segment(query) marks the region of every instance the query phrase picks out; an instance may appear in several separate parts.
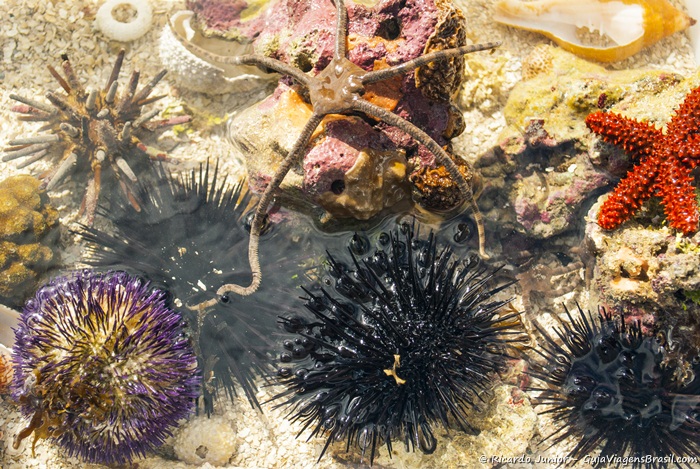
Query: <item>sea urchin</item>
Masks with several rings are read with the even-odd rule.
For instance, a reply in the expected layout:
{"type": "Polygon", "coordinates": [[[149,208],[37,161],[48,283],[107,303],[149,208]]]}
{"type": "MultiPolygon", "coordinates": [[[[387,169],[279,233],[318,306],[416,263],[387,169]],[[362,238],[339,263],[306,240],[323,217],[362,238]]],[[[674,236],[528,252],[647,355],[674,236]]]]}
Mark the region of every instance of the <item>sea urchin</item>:
{"type": "Polygon", "coordinates": [[[695,366],[693,380],[688,383],[675,383],[673,368],[664,366],[665,351],[656,338],[643,336],[639,324],[626,325],[622,318],[615,319],[601,308],[599,322],[579,308],[576,319],[567,309],[569,324],[549,335],[542,326],[535,324],[545,341],[539,354],[547,361],[542,365],[534,365],[531,374],[548,386],[542,388],[532,387],[536,391],[541,391],[538,402],[551,407],[545,412],[551,414],[557,428],[548,438],[553,446],[570,437],[577,442],[568,455],[575,460],[585,459],[591,466],[602,467],[609,464],[651,468],[674,466],[680,467],[684,458],[697,459],[700,453],[700,365],[695,366]],[[599,448],[601,453],[594,457],[593,452],[599,448]]]}
{"type": "Polygon", "coordinates": [[[400,230],[379,235],[379,247],[371,254],[369,241],[357,233],[350,246],[350,261],[347,265],[329,255],[332,280],[328,289],[320,288],[315,293],[306,288],[306,308],[312,316],[291,315],[281,318],[281,324],[292,336],[285,340],[278,374],[287,389],[273,398],[287,398],[280,406],[289,406],[291,419],[302,423],[304,429],[311,427],[311,436],[326,434],[327,440],[322,456],[333,441],[346,440],[348,448],[354,444],[373,461],[378,444],[385,444],[390,453],[394,440],[403,440],[408,451],[417,447],[425,453],[432,453],[438,444],[432,426],[438,422],[447,427],[454,421],[463,431],[473,431],[466,413],[490,386],[493,375],[505,368],[512,341],[517,340],[517,313],[498,314],[499,309],[510,300],[497,300],[493,297],[511,283],[487,287],[494,274],[488,274],[477,258],[454,260],[450,248],[438,249],[435,237],[418,238],[410,224],[403,224],[400,230]]]}
{"type": "MultiPolygon", "coordinates": [[[[158,176],[151,184],[139,186],[140,211],[134,210],[127,201],[113,201],[109,209],[98,207],[98,213],[112,220],[115,227],[109,231],[85,225],[79,233],[88,243],[86,263],[101,268],[123,268],[144,276],[169,292],[176,307],[181,309],[189,321],[204,374],[203,399],[206,410],[211,412],[213,397],[220,385],[233,397],[237,382],[253,406],[258,408],[256,378],[269,375],[269,354],[273,349],[270,337],[275,328],[278,306],[260,298],[237,298],[230,302],[226,296],[205,308],[190,308],[202,301],[223,282],[240,281],[248,275],[244,253],[248,235],[247,226],[251,212],[249,208],[251,196],[242,183],[228,184],[218,171],[218,165],[212,169],[207,163],[184,177],[175,177],[158,170],[158,176]]],[[[283,263],[280,256],[274,262],[283,263]]]]}
{"type": "Polygon", "coordinates": [[[194,352],[184,331],[182,316],[165,306],[165,292],[151,289],[148,283],[122,272],[94,273],[83,271],[69,277],[57,278],[42,288],[26,304],[15,334],[13,396],[20,403],[23,414],[32,418],[30,424],[16,436],[14,447],[35,431],[35,439],[48,436],[71,454],[93,463],[124,464],[160,445],[180,419],[190,415],[198,394],[200,379],[194,352]]]}
{"type": "Polygon", "coordinates": [[[21,103],[12,110],[23,114],[19,120],[45,122],[39,131],[49,131],[49,134],[11,140],[2,161],[28,157],[19,167],[27,166],[47,156],[56,156],[56,148],[61,154],[59,164],[42,176],[49,190],[55,189],[69,174],[91,174],[83,199],[81,210],[85,213],[87,221],[91,225],[102,184],[118,184],[126,196],[134,204],[138,204],[133,195],[133,187],[140,171],[148,167],[149,159],[163,159],[165,155],[147,147],[138,137],[143,129],[153,130],[157,128],[189,121],[189,115],[148,123],[159,111],[155,110],[142,114],[142,107],[160,99],[164,96],[149,97],[154,88],[165,74],[164,69],[137,93],[140,72],[134,71],[125,90],[121,93],[117,93],[119,75],[125,54],[123,48],[119,53],[109,78],[103,90],[85,89],[78,79],[67,56],[62,55],[62,66],[65,78],[49,65],[48,69],[66,94],[47,92],[46,97],[51,104],[47,104],[11,93],[10,98],[21,103]]]}

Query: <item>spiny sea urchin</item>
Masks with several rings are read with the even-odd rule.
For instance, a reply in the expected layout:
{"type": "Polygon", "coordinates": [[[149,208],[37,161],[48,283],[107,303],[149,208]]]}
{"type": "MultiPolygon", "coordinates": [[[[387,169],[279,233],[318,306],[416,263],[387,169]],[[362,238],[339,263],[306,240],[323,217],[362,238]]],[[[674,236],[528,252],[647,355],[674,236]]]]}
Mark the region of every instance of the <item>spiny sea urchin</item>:
{"type": "MultiPolygon", "coordinates": [[[[211,412],[213,395],[221,383],[231,397],[236,394],[234,384],[238,383],[253,406],[259,406],[256,396],[256,377],[269,375],[269,353],[273,348],[270,336],[277,326],[275,322],[279,306],[265,297],[230,299],[224,296],[204,311],[187,307],[201,302],[223,282],[242,280],[248,275],[245,256],[251,197],[241,183],[230,185],[218,173],[218,166],[211,171],[208,164],[190,172],[189,177],[177,178],[159,171],[160,175],[154,183],[140,187],[139,196],[142,202],[138,212],[125,201],[114,201],[109,209],[98,208],[98,212],[115,222],[113,232],[84,226],[80,233],[89,243],[85,262],[96,267],[125,268],[143,275],[169,291],[175,305],[188,318],[200,357],[205,379],[203,398],[206,410],[211,412]]],[[[285,263],[282,255],[274,261],[279,265],[285,263]]]]}
{"type": "Polygon", "coordinates": [[[550,413],[557,428],[548,438],[553,446],[571,437],[577,442],[568,455],[575,460],[583,459],[595,467],[623,464],[623,457],[633,467],[653,468],[686,465],[681,458],[696,458],[700,456],[700,365],[695,365],[692,381],[685,383],[675,383],[673,369],[663,365],[665,351],[656,338],[644,336],[638,322],[628,325],[620,318],[615,319],[601,308],[599,322],[578,308],[578,318],[567,311],[569,323],[549,334],[540,324],[536,326],[544,340],[538,353],[546,363],[534,365],[530,374],[548,386],[543,388],[533,387],[534,391],[540,391],[539,403],[551,406],[545,413],[550,413]],[[599,447],[601,452],[597,457],[593,454],[599,447]]]}
{"type": "Polygon", "coordinates": [[[133,188],[141,171],[147,168],[150,159],[164,159],[165,155],[144,145],[139,137],[144,129],[152,130],[189,121],[189,115],[148,123],[160,111],[154,110],[142,114],[142,107],[158,100],[164,96],[148,97],[167,71],[163,70],[138,92],[139,71],[134,71],[125,90],[117,94],[118,79],[125,54],[124,48],[119,53],[109,78],[103,90],[85,89],[75,73],[67,55],[62,55],[62,67],[65,79],[50,64],[47,69],[65,91],[65,95],[52,92],[45,94],[51,104],[47,104],[11,93],[10,98],[21,103],[11,109],[22,114],[19,120],[45,122],[39,130],[49,134],[11,140],[2,161],[7,161],[27,157],[19,166],[25,167],[47,156],[55,157],[60,153],[60,163],[41,177],[45,180],[47,189],[53,190],[70,174],[90,174],[81,208],[85,214],[88,225],[92,223],[98,199],[102,186],[118,184],[125,195],[134,205],[138,203],[133,194],[133,188]]]}
{"type": "Polygon", "coordinates": [[[463,431],[473,431],[466,413],[490,386],[493,375],[505,369],[511,342],[519,339],[516,328],[518,313],[499,314],[499,310],[510,300],[495,300],[494,296],[509,285],[488,286],[493,277],[475,256],[467,260],[454,259],[450,248],[439,248],[432,232],[426,239],[416,236],[412,224],[402,224],[401,232],[382,233],[377,241],[380,247],[371,252],[370,242],[358,233],[351,239],[349,263],[345,264],[329,254],[330,271],[334,281],[316,291],[306,290],[306,308],[312,316],[294,315],[282,317],[280,321],[290,336],[283,344],[278,375],[287,389],[272,399],[287,398],[280,406],[289,406],[291,420],[301,422],[304,429],[311,427],[311,436],[326,434],[327,440],[319,460],[332,442],[342,440],[361,449],[363,455],[368,449],[370,464],[374,459],[378,444],[384,443],[390,452],[394,441],[403,440],[407,450],[417,447],[425,453],[433,453],[438,443],[431,427],[438,422],[447,427],[454,421],[463,431]]]}
{"type": "Polygon", "coordinates": [[[30,424],[16,436],[14,447],[35,431],[35,439],[48,436],[70,453],[89,462],[122,465],[162,444],[179,419],[189,416],[198,395],[200,379],[195,355],[184,329],[184,322],[180,315],[166,306],[166,293],[150,287],[147,282],[122,272],[94,273],[82,270],[69,277],[57,278],[42,288],[26,304],[15,333],[13,396],[20,403],[23,414],[32,418],[30,424]]]}

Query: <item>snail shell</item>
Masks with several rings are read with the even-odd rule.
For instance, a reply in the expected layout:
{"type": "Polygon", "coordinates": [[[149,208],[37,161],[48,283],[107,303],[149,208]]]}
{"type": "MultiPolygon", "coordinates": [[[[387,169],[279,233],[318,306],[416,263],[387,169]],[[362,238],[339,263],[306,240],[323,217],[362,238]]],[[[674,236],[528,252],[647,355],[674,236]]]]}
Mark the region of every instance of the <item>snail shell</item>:
{"type": "Polygon", "coordinates": [[[694,24],[695,20],[673,6],[666,0],[597,0],[589,2],[579,2],[568,0],[539,0],[531,2],[524,2],[520,0],[501,0],[495,6],[494,17],[496,21],[507,25],[540,33],[548,37],[564,49],[584,58],[607,62],[619,61],[629,57],[665,37],[685,29],[694,24]],[[585,40],[585,36],[595,32],[599,32],[598,37],[608,41],[600,44],[595,41],[585,40]]]}

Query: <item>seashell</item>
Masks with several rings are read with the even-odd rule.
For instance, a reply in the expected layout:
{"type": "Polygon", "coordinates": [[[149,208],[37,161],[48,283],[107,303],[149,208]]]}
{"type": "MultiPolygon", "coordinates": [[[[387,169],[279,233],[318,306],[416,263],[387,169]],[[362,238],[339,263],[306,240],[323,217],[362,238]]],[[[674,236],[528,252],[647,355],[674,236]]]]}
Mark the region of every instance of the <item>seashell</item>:
{"type": "Polygon", "coordinates": [[[583,2],[568,0],[539,0],[528,2],[517,0],[502,0],[495,5],[494,18],[497,22],[543,34],[557,43],[560,47],[584,58],[607,62],[623,60],[665,37],[694,25],[695,20],[673,6],[666,0],[597,0],[589,2],[583,2]]]}
{"type": "Polygon", "coordinates": [[[274,73],[265,73],[253,66],[243,66],[225,65],[212,63],[197,55],[179,42],[175,35],[186,38],[188,43],[192,44],[218,55],[227,56],[241,55],[252,52],[252,45],[215,38],[204,37],[201,33],[192,27],[193,12],[188,10],[175,13],[161,35],[160,44],[160,57],[164,65],[169,71],[169,75],[180,86],[190,90],[209,94],[238,93],[248,93],[261,87],[270,81],[277,80],[278,75],[274,73]]]}
{"type": "Polygon", "coordinates": [[[107,0],[98,10],[95,19],[98,28],[102,31],[104,35],[113,40],[125,42],[136,40],[144,35],[150,29],[152,21],[152,8],[147,0],[107,0]],[[114,15],[114,10],[121,5],[128,5],[136,11],[136,17],[130,21],[124,22],[117,19],[114,15]]]}
{"type": "MultiPolygon", "coordinates": [[[[700,24],[696,24],[689,28],[689,32],[691,44],[692,45],[696,64],[700,66],[700,24]]],[[[686,7],[689,14],[696,18],[700,16],[700,1],[696,0],[685,0],[686,7]]]]}

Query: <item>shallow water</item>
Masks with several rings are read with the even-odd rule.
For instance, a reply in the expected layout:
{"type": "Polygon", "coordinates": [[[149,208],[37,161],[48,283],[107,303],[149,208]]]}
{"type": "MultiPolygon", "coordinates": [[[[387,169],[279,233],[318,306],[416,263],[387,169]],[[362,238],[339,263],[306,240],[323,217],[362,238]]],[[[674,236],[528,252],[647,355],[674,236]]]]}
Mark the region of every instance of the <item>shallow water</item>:
{"type": "MultiPolygon", "coordinates": [[[[37,134],[37,124],[17,121],[10,93],[37,98],[58,86],[45,65],[59,66],[60,55],[67,52],[83,84],[99,88],[106,82],[119,47],[128,51],[120,82],[125,82],[132,69],[140,69],[143,78],[155,76],[162,66],[158,54],[158,39],[169,15],[184,8],[184,1],[154,0],[154,24],[145,36],[127,44],[108,40],[93,25],[99,1],[70,1],[6,0],[0,4],[2,61],[0,80],[0,142],[4,148],[10,140],[37,134]]],[[[357,232],[370,250],[383,245],[379,238],[401,222],[415,223],[424,237],[433,231],[440,246],[449,247],[456,257],[467,258],[477,254],[474,223],[468,211],[447,216],[446,221],[420,211],[382,214],[366,222],[333,222],[322,226],[317,216],[300,215],[283,208],[272,213],[272,228],[261,241],[264,284],[257,295],[218,306],[210,319],[230,324],[244,335],[267,331],[256,343],[281,342],[285,333],[275,325],[278,315],[305,313],[302,286],[315,290],[335,284],[325,262],[327,251],[348,260],[348,248],[357,232]],[[230,321],[235,311],[250,311],[253,323],[230,321]]],[[[500,295],[504,298],[513,297],[512,307],[522,312],[523,327],[530,332],[535,319],[550,329],[566,306],[596,307],[598,292],[589,290],[595,261],[588,245],[583,245],[586,213],[608,186],[598,189],[579,207],[567,230],[548,239],[533,240],[514,219],[514,207],[507,205],[506,186],[490,188],[478,203],[495,216],[486,219],[490,268],[501,267],[497,281],[519,280],[500,295]]],[[[204,402],[197,417],[154,455],[135,463],[141,468],[207,467],[218,449],[231,452],[224,467],[365,467],[368,459],[356,453],[344,454],[344,444],[337,444],[317,463],[326,439],[299,435],[302,425],[288,423],[286,410],[265,402],[281,390],[262,382],[254,397],[265,411],[259,412],[236,383],[232,400],[220,389],[212,411],[217,425],[207,423],[204,402]]],[[[405,453],[402,442],[395,443],[390,459],[382,447],[373,467],[504,467],[555,467],[551,460],[539,461],[538,457],[562,457],[567,454],[567,444],[550,449],[537,443],[554,428],[547,417],[535,418],[528,400],[518,401],[519,368],[494,380],[494,387],[471,416],[483,431],[480,437],[435,428],[440,441],[436,454],[405,453]]],[[[499,26],[490,20],[491,0],[460,0],[472,39],[479,41],[501,38],[504,44],[491,56],[504,59],[500,67],[488,63],[471,77],[475,85],[468,97],[460,96],[468,129],[453,141],[455,150],[473,162],[499,145],[506,124],[503,109],[510,91],[521,79],[520,64],[536,45],[547,42],[540,36],[499,26]]],[[[150,107],[193,115],[195,124],[186,132],[165,132],[148,143],[168,152],[171,170],[177,175],[208,161],[219,161],[221,172],[233,180],[245,173],[242,157],[227,143],[225,121],[252,98],[230,95],[213,97],[181,89],[167,78],[154,91],[167,97],[150,107]]],[[[86,465],[42,439],[33,451],[30,437],[13,450],[12,439],[28,422],[5,395],[0,406],[0,465],[4,468],[82,468],[86,465]]],[[[84,244],[71,230],[78,230],[78,205],[86,181],[73,180],[49,195],[58,212],[62,231],[55,247],[62,252],[60,264],[45,274],[42,280],[82,266],[84,244]]],[[[672,71],[688,77],[695,69],[687,36],[679,33],[610,69],[652,68],[672,71]]],[[[52,167],[44,160],[22,169],[12,162],[0,162],[1,178],[22,174],[38,175],[52,167]]],[[[229,345],[227,334],[215,338],[201,337],[212,350],[229,345]]],[[[245,240],[240,245],[242,262],[238,269],[245,269],[245,240]]],[[[109,225],[98,220],[97,227],[109,231],[109,225]]],[[[233,350],[231,354],[250,354],[252,350],[233,350]]]]}

